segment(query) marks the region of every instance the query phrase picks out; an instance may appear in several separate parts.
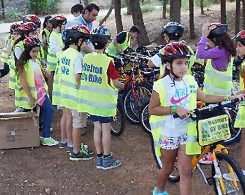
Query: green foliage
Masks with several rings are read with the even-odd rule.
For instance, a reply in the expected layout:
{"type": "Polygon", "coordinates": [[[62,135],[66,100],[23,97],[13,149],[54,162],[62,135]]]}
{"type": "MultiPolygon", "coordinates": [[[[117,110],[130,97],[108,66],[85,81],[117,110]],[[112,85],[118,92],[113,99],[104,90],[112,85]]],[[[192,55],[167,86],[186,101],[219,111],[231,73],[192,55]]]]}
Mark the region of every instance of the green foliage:
{"type": "Polygon", "coordinates": [[[28,0],[28,5],[29,13],[33,13],[37,15],[53,14],[58,13],[58,12],[60,9],[60,4],[61,0],[28,0]]]}
{"type": "MultiPolygon", "coordinates": [[[[203,0],[203,3],[204,7],[207,7],[213,4],[214,2],[214,0],[203,0]]],[[[189,1],[185,0],[186,1],[181,1],[181,7],[185,9],[189,9],[189,1]]],[[[196,7],[200,7],[200,0],[194,0],[194,6],[196,7]]]]}
{"type": "Polygon", "coordinates": [[[61,0],[48,0],[48,7],[47,8],[48,14],[55,14],[59,12],[60,10],[61,0]]]}
{"type": "Polygon", "coordinates": [[[143,4],[142,3],[141,8],[142,13],[151,12],[155,10],[159,9],[159,7],[153,4],[143,4]]]}
{"type": "Polygon", "coordinates": [[[14,22],[20,20],[23,14],[23,13],[18,10],[18,8],[8,7],[7,7],[4,9],[5,13],[5,22],[14,22]]]}

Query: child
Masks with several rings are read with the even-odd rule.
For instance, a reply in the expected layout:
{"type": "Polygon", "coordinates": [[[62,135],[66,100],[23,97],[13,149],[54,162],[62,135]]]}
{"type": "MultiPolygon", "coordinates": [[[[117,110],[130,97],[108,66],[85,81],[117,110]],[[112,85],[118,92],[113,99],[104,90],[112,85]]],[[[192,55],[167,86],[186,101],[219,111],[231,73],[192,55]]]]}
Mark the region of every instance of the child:
{"type": "Polygon", "coordinates": [[[5,39],[5,44],[1,54],[1,60],[4,64],[4,68],[0,70],[0,78],[1,78],[8,74],[10,70],[9,67],[9,56],[11,56],[11,49],[15,41],[20,37],[20,33],[19,30],[20,24],[16,23],[15,23],[11,25],[10,30],[10,36],[8,35],[5,39]]]}
{"type": "Polygon", "coordinates": [[[41,25],[41,21],[40,20],[37,16],[33,14],[34,15],[26,15],[22,17],[23,23],[32,22],[36,25],[36,29],[40,29],[41,25]]]}
{"type": "Polygon", "coordinates": [[[85,115],[76,111],[79,98],[79,87],[81,79],[82,67],[82,61],[83,57],[80,51],[87,47],[87,41],[88,41],[90,32],[86,26],[80,25],[75,25],[63,31],[62,35],[65,45],[64,50],[58,57],[58,62],[57,69],[55,75],[55,84],[58,76],[59,87],[60,89],[60,93],[57,98],[56,88],[54,84],[53,98],[54,96],[54,104],[59,97],[59,104],[57,105],[62,106],[64,118],[62,115],[61,125],[61,142],[60,146],[64,146],[67,145],[70,149],[71,154],[69,159],[73,161],[82,160],[88,160],[93,158],[93,152],[84,150],[83,144],[81,145],[81,129],[86,126],[86,113],[85,115]],[[72,122],[73,124],[73,130],[70,125],[66,126],[72,122]],[[64,123],[66,125],[64,128],[64,123]]]}
{"type": "Polygon", "coordinates": [[[47,90],[47,86],[44,79],[40,66],[40,62],[37,57],[40,50],[41,43],[38,37],[26,37],[23,42],[24,46],[24,50],[21,55],[20,59],[17,63],[16,70],[17,75],[15,91],[15,105],[21,107],[25,109],[32,109],[38,105],[40,106],[41,110],[40,120],[43,119],[43,137],[41,141],[42,145],[49,146],[56,146],[59,142],[50,137],[50,130],[54,113],[53,107],[48,97],[46,92],[47,90]]]}
{"type": "Polygon", "coordinates": [[[57,15],[53,17],[48,21],[52,24],[52,32],[50,35],[50,42],[48,50],[47,63],[49,71],[51,71],[51,75],[49,78],[48,82],[49,92],[49,96],[52,102],[52,94],[53,82],[54,72],[56,69],[57,62],[57,58],[56,54],[60,52],[62,52],[61,51],[63,47],[63,42],[61,37],[61,33],[64,29],[67,20],[64,16],[60,15],[57,15]]]}
{"type": "Polygon", "coordinates": [[[220,102],[224,100],[233,99],[234,97],[230,96],[208,95],[202,92],[195,81],[193,76],[189,75],[185,76],[188,69],[188,59],[190,56],[190,52],[188,48],[184,43],[178,42],[166,45],[162,51],[162,55],[163,63],[166,63],[165,76],[161,79],[155,82],[154,84],[152,96],[149,105],[149,114],[151,114],[150,122],[156,151],[158,156],[161,157],[163,167],[158,171],[157,187],[153,190],[153,195],[167,195],[165,187],[167,181],[170,174],[173,170],[176,158],[178,159],[178,168],[180,176],[180,191],[182,195],[191,195],[191,167],[192,155],[198,154],[202,151],[196,140],[188,139],[197,135],[194,122],[190,126],[186,120],[181,120],[180,118],[188,118],[188,114],[194,114],[190,111],[196,108],[197,99],[207,103],[220,102]],[[173,114],[177,113],[181,117],[179,118],[173,118],[173,114]]]}
{"type": "Polygon", "coordinates": [[[42,47],[44,56],[44,60],[47,61],[48,47],[50,41],[49,40],[50,34],[52,30],[52,26],[50,22],[49,23],[49,19],[53,18],[50,16],[46,16],[43,23],[43,29],[41,34],[42,36],[43,45],[42,47]]]}
{"type": "Polygon", "coordinates": [[[83,5],[81,4],[77,4],[73,6],[72,6],[71,10],[71,14],[73,14],[75,18],[76,18],[82,14],[84,9],[83,5]]]}
{"type": "MultiPolygon", "coordinates": [[[[239,57],[243,60],[240,67],[240,77],[239,75],[240,81],[240,91],[236,94],[245,94],[245,60],[244,62],[245,56],[245,30],[244,30],[240,32],[233,38],[236,42],[237,40],[237,46],[236,50],[239,57]]],[[[245,108],[244,103],[240,105],[239,109],[234,126],[236,128],[242,128],[241,148],[241,157],[240,164],[243,171],[244,176],[245,174],[245,132],[245,108]]],[[[232,179],[229,173],[228,178],[232,179]]]]}
{"type": "Polygon", "coordinates": [[[104,53],[104,51],[107,46],[111,35],[110,31],[105,27],[101,26],[93,30],[91,40],[94,46],[95,51],[84,56],[83,61],[82,74],[80,90],[80,100],[79,111],[83,112],[87,112],[90,114],[90,118],[94,123],[94,141],[96,149],[97,155],[97,169],[105,169],[103,170],[114,168],[119,166],[122,164],[121,160],[117,160],[113,158],[110,147],[111,143],[111,123],[116,113],[117,97],[118,93],[116,88],[123,90],[124,86],[118,79],[119,77],[114,65],[112,58],[107,57],[104,53]]]}

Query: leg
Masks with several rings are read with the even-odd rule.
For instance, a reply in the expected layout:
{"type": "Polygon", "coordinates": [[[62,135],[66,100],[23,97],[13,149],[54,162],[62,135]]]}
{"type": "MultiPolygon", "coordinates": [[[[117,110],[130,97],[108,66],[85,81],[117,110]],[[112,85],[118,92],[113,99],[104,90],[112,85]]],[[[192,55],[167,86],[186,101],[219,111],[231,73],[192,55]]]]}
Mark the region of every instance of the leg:
{"type": "Polygon", "coordinates": [[[183,195],[191,195],[192,189],[191,166],[192,158],[193,156],[185,154],[186,150],[185,149],[185,144],[181,145],[179,145],[178,152],[178,168],[180,175],[180,194],[183,195]]]}
{"type": "Polygon", "coordinates": [[[102,123],[102,143],[103,147],[104,155],[110,155],[111,151],[111,123],[102,123]]]}
{"type": "Polygon", "coordinates": [[[101,123],[97,121],[98,122],[94,122],[94,142],[97,154],[99,154],[103,153],[102,140],[102,125],[101,123]]]}
{"type": "Polygon", "coordinates": [[[8,74],[10,70],[9,67],[10,66],[6,63],[4,63],[4,68],[0,70],[0,78],[1,78],[8,74]]]}
{"type": "Polygon", "coordinates": [[[72,114],[72,128],[73,126],[72,132],[73,148],[73,153],[77,154],[77,152],[78,154],[81,148],[81,126],[82,128],[81,123],[81,118],[80,113],[75,110],[71,110],[72,114]]]}
{"type": "Polygon", "coordinates": [[[161,159],[163,167],[158,171],[157,182],[157,189],[158,193],[164,192],[165,191],[165,187],[166,183],[168,180],[169,176],[172,172],[174,168],[174,166],[176,159],[177,153],[177,149],[173,150],[169,150],[161,149],[161,155],[162,153],[161,159]]]}
{"type": "Polygon", "coordinates": [[[61,142],[63,142],[63,143],[67,141],[68,140],[66,132],[66,120],[67,122],[66,113],[66,109],[64,108],[62,108],[62,112],[63,112],[60,123],[61,131],[61,142]]]}
{"type": "Polygon", "coordinates": [[[244,171],[245,169],[245,128],[242,129],[241,145],[241,167],[244,171]]]}
{"type": "Polygon", "coordinates": [[[48,91],[51,102],[52,102],[52,98],[53,84],[54,75],[54,71],[51,71],[51,74],[48,78],[48,91]]]}
{"type": "Polygon", "coordinates": [[[66,133],[68,140],[68,146],[72,146],[73,145],[72,134],[72,114],[70,109],[66,109],[66,133]]]}

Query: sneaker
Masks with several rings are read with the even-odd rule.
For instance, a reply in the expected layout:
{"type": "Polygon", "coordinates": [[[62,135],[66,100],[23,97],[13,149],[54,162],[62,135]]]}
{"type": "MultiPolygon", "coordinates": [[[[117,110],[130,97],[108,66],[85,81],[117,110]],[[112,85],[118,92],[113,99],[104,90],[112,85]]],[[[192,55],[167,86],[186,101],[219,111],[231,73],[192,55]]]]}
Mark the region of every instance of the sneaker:
{"type": "Polygon", "coordinates": [[[122,164],[121,160],[118,160],[112,157],[114,156],[111,155],[107,157],[103,157],[102,160],[102,169],[105,170],[106,170],[118,167],[119,166],[122,164]]]}
{"type": "Polygon", "coordinates": [[[101,157],[97,157],[97,163],[96,168],[98,169],[102,169],[103,167],[102,162],[103,164],[103,158],[101,157]]]}
{"type": "Polygon", "coordinates": [[[59,148],[62,149],[66,147],[67,146],[67,142],[60,142],[59,144],[59,148]]]}
{"type": "Polygon", "coordinates": [[[94,155],[93,151],[88,148],[88,146],[82,143],[81,144],[81,148],[80,152],[82,153],[83,152],[89,154],[94,155]]]}
{"type": "Polygon", "coordinates": [[[166,191],[159,193],[157,191],[157,187],[155,187],[153,191],[153,195],[168,195],[167,191],[166,191]]]}
{"type": "Polygon", "coordinates": [[[23,112],[24,110],[25,109],[21,107],[17,107],[15,111],[13,112],[23,112]]]}
{"type": "Polygon", "coordinates": [[[213,160],[213,157],[211,152],[207,152],[199,161],[200,164],[204,164],[209,165],[207,164],[212,164],[213,160]]]}
{"type": "Polygon", "coordinates": [[[89,160],[93,158],[93,155],[88,154],[79,152],[80,153],[76,154],[72,152],[70,154],[70,159],[71,161],[75,161],[84,160],[84,161],[89,160]]]}
{"type": "MultiPolygon", "coordinates": [[[[233,181],[233,177],[232,179],[231,173],[224,173],[223,176],[223,178],[229,181],[233,181]]],[[[239,181],[237,176],[235,172],[234,171],[234,176],[236,181],[238,182],[239,181]]],[[[243,170],[243,175],[245,175],[245,170],[243,170]]]]}
{"type": "Polygon", "coordinates": [[[41,141],[41,144],[45,146],[56,146],[60,143],[59,142],[55,140],[51,137],[47,138],[43,138],[41,141]]]}

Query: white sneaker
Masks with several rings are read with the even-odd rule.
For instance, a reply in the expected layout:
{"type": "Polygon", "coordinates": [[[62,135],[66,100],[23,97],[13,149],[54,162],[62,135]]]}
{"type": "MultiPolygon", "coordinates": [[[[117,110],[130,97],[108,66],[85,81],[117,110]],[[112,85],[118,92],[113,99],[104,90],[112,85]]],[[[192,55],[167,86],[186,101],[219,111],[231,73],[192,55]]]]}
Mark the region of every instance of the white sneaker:
{"type": "Polygon", "coordinates": [[[45,146],[57,146],[59,143],[59,141],[57,141],[51,137],[47,138],[43,138],[41,141],[41,144],[45,146]]]}
{"type": "MultiPolygon", "coordinates": [[[[232,176],[231,178],[231,173],[224,173],[223,176],[223,178],[229,181],[233,181],[232,176]]],[[[235,172],[234,171],[234,176],[236,181],[239,181],[235,172]]],[[[245,175],[245,170],[243,170],[243,175],[245,175]]]]}
{"type": "Polygon", "coordinates": [[[21,107],[17,107],[15,111],[13,112],[23,112],[24,110],[25,109],[21,107]]]}

